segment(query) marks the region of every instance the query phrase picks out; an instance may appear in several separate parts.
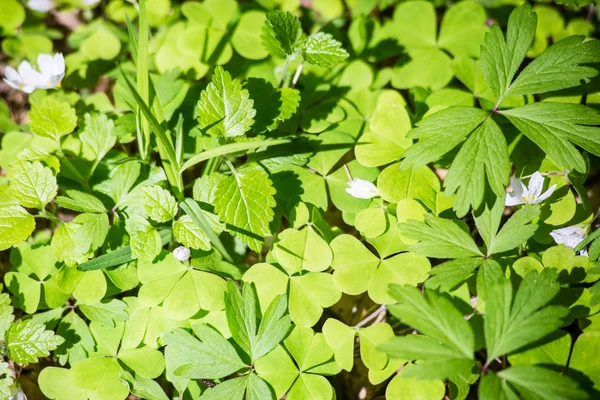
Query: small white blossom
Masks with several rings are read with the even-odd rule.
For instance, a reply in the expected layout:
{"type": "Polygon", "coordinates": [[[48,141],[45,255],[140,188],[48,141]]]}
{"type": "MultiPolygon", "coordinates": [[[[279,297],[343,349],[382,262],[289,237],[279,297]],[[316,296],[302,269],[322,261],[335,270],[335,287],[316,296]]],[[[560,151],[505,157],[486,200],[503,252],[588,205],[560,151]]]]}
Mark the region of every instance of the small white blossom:
{"type": "Polygon", "coordinates": [[[568,247],[573,248],[577,247],[577,245],[585,239],[587,235],[585,227],[579,225],[575,225],[554,230],[550,234],[554,240],[558,244],[563,244],[568,247]]]}
{"type": "Polygon", "coordinates": [[[536,204],[540,203],[552,195],[557,185],[552,185],[547,191],[542,194],[542,190],[544,181],[544,177],[539,172],[535,172],[530,178],[528,187],[526,187],[522,181],[515,177],[511,177],[511,185],[514,192],[506,194],[505,205],[508,206],[515,206],[521,204],[536,204]]]}
{"type": "Polygon", "coordinates": [[[173,250],[173,254],[176,259],[182,262],[183,262],[189,259],[191,255],[191,252],[189,248],[182,246],[180,246],[173,250]]]}
{"type": "Polygon", "coordinates": [[[22,61],[18,67],[18,71],[8,66],[6,67],[4,80],[9,86],[27,93],[31,93],[44,82],[44,76],[38,72],[26,61],[22,61]]]}
{"type": "Polygon", "coordinates": [[[53,56],[46,54],[40,54],[38,57],[38,67],[45,80],[36,88],[44,89],[55,88],[63,78],[65,74],[65,62],[62,53],[58,53],[53,56]]]}
{"type": "Polygon", "coordinates": [[[52,0],[28,0],[27,5],[28,8],[32,10],[40,12],[44,12],[44,13],[49,11],[53,8],[53,4],[52,0]]]}
{"type": "Polygon", "coordinates": [[[25,394],[22,389],[18,388],[13,388],[11,392],[11,396],[7,399],[10,400],[27,400],[27,396],[25,394]]]}
{"type": "Polygon", "coordinates": [[[356,198],[363,199],[368,199],[379,196],[378,188],[372,183],[368,181],[357,178],[355,178],[348,182],[349,187],[345,189],[347,193],[356,198]]]}

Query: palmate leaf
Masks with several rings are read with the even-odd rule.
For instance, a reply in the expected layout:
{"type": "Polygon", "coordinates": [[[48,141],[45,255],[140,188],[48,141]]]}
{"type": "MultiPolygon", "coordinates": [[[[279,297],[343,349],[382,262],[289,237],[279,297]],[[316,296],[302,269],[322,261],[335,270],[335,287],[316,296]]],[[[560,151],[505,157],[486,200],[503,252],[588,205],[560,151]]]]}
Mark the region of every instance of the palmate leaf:
{"type": "Polygon", "coordinates": [[[436,258],[463,258],[483,256],[473,239],[453,221],[437,217],[432,217],[422,222],[414,220],[399,224],[399,228],[402,235],[419,242],[408,247],[410,250],[420,255],[436,258]]]}
{"type": "Polygon", "coordinates": [[[568,169],[583,172],[587,171],[585,160],[574,145],[579,146],[593,154],[600,155],[600,128],[596,125],[600,125],[600,113],[593,109],[576,104],[540,102],[509,110],[501,111],[515,126],[544,151],[553,162],[568,169]]]}
{"type": "Polygon", "coordinates": [[[583,65],[600,62],[600,42],[596,40],[585,41],[585,36],[571,36],[557,42],[532,61],[518,76],[508,89],[505,95],[524,95],[541,93],[563,89],[580,85],[582,81],[588,82],[590,78],[598,75],[598,70],[588,65],[583,65]]]}
{"type": "Polygon", "coordinates": [[[408,133],[407,137],[420,140],[404,152],[404,158],[401,164],[402,169],[421,166],[438,159],[458,145],[464,138],[472,132],[488,118],[489,113],[477,108],[469,107],[451,107],[435,113],[428,117],[417,123],[417,127],[413,129],[408,133]]]}
{"type": "Polygon", "coordinates": [[[507,30],[506,40],[499,25],[493,25],[485,36],[484,43],[481,49],[481,66],[484,78],[488,85],[499,99],[504,97],[519,67],[523,61],[534,39],[537,22],[537,17],[529,4],[525,4],[510,14],[507,30]]]}
{"type": "Polygon", "coordinates": [[[487,180],[493,192],[500,198],[504,195],[510,172],[510,164],[506,139],[498,126],[491,118],[487,118],[468,138],[455,158],[444,182],[448,193],[456,193],[454,208],[459,216],[464,216],[471,206],[475,209],[481,204],[484,198],[487,180]]]}
{"type": "Polygon", "coordinates": [[[452,353],[460,357],[473,360],[475,348],[475,338],[472,328],[459,310],[453,304],[448,296],[431,291],[426,291],[425,297],[416,287],[393,285],[389,288],[392,296],[399,300],[398,304],[389,306],[390,312],[401,321],[428,336],[447,346],[452,353]]]}
{"type": "Polygon", "coordinates": [[[44,357],[49,355],[49,352],[55,349],[64,342],[63,338],[55,334],[50,330],[45,330],[45,326],[32,320],[20,320],[13,323],[6,332],[6,345],[10,359],[16,362],[25,364],[38,362],[38,357],[44,357]]]}
{"type": "Polygon", "coordinates": [[[501,274],[496,278],[489,278],[484,285],[486,306],[484,321],[486,343],[488,350],[488,363],[498,357],[515,351],[546,336],[563,325],[563,319],[568,315],[568,310],[560,306],[550,306],[542,308],[558,294],[560,284],[556,283],[557,274],[555,269],[544,269],[539,275],[535,270],[526,275],[513,299],[513,291],[511,281],[501,274]]]}
{"type": "Polygon", "coordinates": [[[319,32],[310,36],[309,36],[303,46],[302,55],[305,61],[311,64],[326,67],[330,67],[348,58],[348,53],[341,47],[342,45],[339,41],[335,40],[331,34],[319,32]]]}
{"type": "Polygon", "coordinates": [[[212,328],[205,325],[195,325],[194,332],[201,340],[196,338],[182,329],[177,329],[165,335],[166,348],[165,355],[167,364],[175,363],[175,375],[191,379],[217,379],[225,377],[241,369],[246,367],[231,344],[212,328]]]}
{"type": "Polygon", "coordinates": [[[215,68],[211,82],[201,94],[198,104],[198,119],[201,128],[209,134],[222,135],[227,137],[231,137],[243,135],[248,131],[254,122],[256,111],[253,107],[253,102],[249,97],[248,90],[242,88],[241,82],[236,79],[232,79],[230,73],[226,71],[220,66],[215,68]]]}
{"type": "Polygon", "coordinates": [[[497,373],[498,377],[509,382],[525,398],[541,398],[551,400],[581,400],[590,398],[589,394],[584,391],[577,382],[562,374],[539,366],[514,365],[497,373]]]}
{"type": "Polygon", "coordinates": [[[269,352],[283,340],[292,327],[290,318],[287,312],[287,295],[277,296],[267,308],[263,316],[257,314],[259,300],[254,286],[248,283],[243,286],[241,294],[234,282],[229,282],[225,300],[226,313],[230,330],[234,339],[250,357],[252,362],[257,360],[269,352]]]}
{"type": "Polygon", "coordinates": [[[267,174],[263,170],[253,169],[249,170],[236,171],[229,177],[219,182],[214,205],[221,220],[231,225],[229,229],[235,234],[254,251],[260,251],[265,236],[270,235],[269,224],[274,215],[273,208],[277,205],[274,196],[276,192],[267,174]]]}

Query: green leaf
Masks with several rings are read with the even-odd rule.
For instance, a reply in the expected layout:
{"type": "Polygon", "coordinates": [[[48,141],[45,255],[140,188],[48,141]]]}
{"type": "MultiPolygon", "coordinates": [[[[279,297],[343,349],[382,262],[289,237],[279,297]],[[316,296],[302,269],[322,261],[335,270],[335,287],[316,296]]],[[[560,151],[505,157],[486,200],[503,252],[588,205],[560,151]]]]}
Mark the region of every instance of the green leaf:
{"type": "Polygon", "coordinates": [[[405,360],[419,360],[419,363],[410,368],[410,372],[406,373],[405,377],[413,377],[421,379],[445,379],[458,376],[464,371],[469,375],[474,364],[473,360],[466,358],[454,348],[448,346],[422,335],[409,335],[405,336],[394,337],[380,348],[387,352],[393,358],[405,360]]]}
{"type": "Polygon", "coordinates": [[[95,345],[94,339],[86,322],[75,312],[69,312],[66,316],[61,319],[56,332],[66,340],[56,349],[54,353],[58,358],[61,365],[65,365],[67,362],[72,365],[81,360],[88,358],[88,354],[90,354],[94,351],[95,345]]]}
{"type": "MultiPolygon", "coordinates": [[[[556,334],[551,336],[552,340],[535,347],[530,348],[518,353],[512,355],[507,358],[512,365],[522,364],[529,365],[553,365],[566,367],[571,350],[571,337],[566,331],[557,331],[556,334]]],[[[573,357],[568,367],[573,368],[573,357]]],[[[585,336],[581,335],[578,340],[585,336]]],[[[578,349],[577,344],[574,350],[578,349]]]]}
{"type": "Polygon", "coordinates": [[[410,220],[399,225],[399,228],[402,235],[418,241],[418,243],[410,246],[409,249],[420,255],[436,258],[463,258],[483,256],[483,255],[471,237],[454,222],[450,220],[432,216],[424,221],[410,220]]]}
{"type": "Polygon", "coordinates": [[[464,216],[470,208],[477,209],[483,203],[487,184],[498,197],[504,196],[510,172],[510,161],[508,155],[508,149],[504,135],[498,126],[491,118],[487,118],[467,139],[456,156],[445,179],[444,184],[446,188],[447,194],[456,194],[453,206],[459,216],[464,216]]]}
{"type": "Polygon", "coordinates": [[[389,357],[387,353],[378,348],[395,336],[392,327],[386,323],[377,323],[366,328],[362,328],[357,332],[360,340],[360,353],[362,361],[367,368],[374,370],[383,370],[389,361],[389,357]]]}
{"type": "Polygon", "coordinates": [[[516,248],[533,236],[538,228],[537,224],[532,223],[540,214],[540,207],[535,205],[528,205],[514,213],[498,233],[493,239],[488,247],[487,255],[505,252],[516,248]]]}
{"type": "Polygon", "coordinates": [[[198,104],[198,111],[200,127],[209,134],[220,135],[231,137],[243,135],[248,131],[253,124],[256,111],[253,107],[253,102],[249,97],[248,90],[242,88],[240,81],[236,79],[232,79],[230,74],[218,65],[213,74],[212,80],[201,94],[198,104]]]}
{"type": "Polygon", "coordinates": [[[216,311],[224,309],[223,297],[225,290],[225,281],[217,275],[196,270],[192,268],[187,268],[170,253],[163,251],[153,262],[143,261],[138,263],[138,278],[143,285],[140,289],[138,296],[143,305],[153,307],[161,303],[171,319],[182,320],[190,318],[201,310],[216,311]]]}
{"type": "Polygon", "coordinates": [[[386,399],[391,400],[416,400],[420,399],[437,400],[443,400],[445,393],[445,388],[443,380],[418,380],[414,378],[406,377],[405,374],[415,367],[411,364],[407,364],[398,375],[396,375],[388,385],[386,391],[386,399]]]}
{"type": "Polygon", "coordinates": [[[342,293],[334,284],[333,278],[330,274],[322,273],[309,273],[305,275],[291,277],[289,287],[289,311],[292,321],[297,325],[301,327],[311,327],[317,323],[323,312],[323,308],[331,307],[340,300],[342,293]]]}
{"type": "Polygon", "coordinates": [[[87,395],[91,398],[123,400],[128,396],[129,391],[125,383],[120,380],[120,374],[121,368],[117,360],[113,358],[89,358],[75,363],[71,368],[68,379],[72,384],[81,389],[93,392],[87,395]]]}
{"type": "Polygon", "coordinates": [[[233,346],[212,328],[204,325],[195,325],[194,330],[200,341],[182,329],[177,329],[165,335],[166,348],[165,355],[168,364],[170,359],[176,364],[175,375],[191,379],[217,379],[225,377],[241,369],[246,367],[237,354],[233,346]]]}
{"type": "Polygon", "coordinates": [[[423,166],[406,169],[400,169],[398,162],[387,167],[382,171],[377,179],[377,186],[381,196],[384,200],[393,203],[398,203],[405,199],[413,199],[421,201],[428,207],[434,211],[436,207],[436,195],[440,190],[440,181],[436,174],[427,166],[423,166]]]}
{"type": "Polygon", "coordinates": [[[468,258],[466,259],[458,259],[445,262],[433,268],[430,272],[431,277],[426,281],[425,286],[427,288],[437,290],[441,292],[448,292],[456,288],[466,280],[484,261],[483,259],[468,258]]]}
{"type": "Polygon", "coordinates": [[[390,289],[391,294],[401,303],[389,306],[390,312],[404,323],[415,328],[431,338],[450,347],[455,352],[465,358],[473,359],[475,348],[475,337],[470,325],[464,318],[463,314],[455,307],[448,296],[427,290],[424,297],[417,288],[406,286],[392,285],[390,289]]]}
{"type": "Polygon", "coordinates": [[[244,395],[248,384],[248,376],[244,375],[245,376],[227,380],[208,390],[198,399],[203,400],[217,400],[221,399],[242,400],[244,399],[244,395]]]}
{"type": "Polygon", "coordinates": [[[357,161],[361,164],[367,167],[374,167],[384,165],[399,160],[404,151],[411,146],[412,141],[406,138],[406,134],[410,131],[411,127],[410,119],[403,104],[393,98],[391,101],[380,102],[374,112],[369,122],[369,129],[365,130],[355,148],[355,153],[357,161]]]}
{"type": "Polygon", "coordinates": [[[274,215],[273,209],[276,205],[274,197],[276,192],[272,186],[272,183],[267,174],[261,170],[253,169],[249,170],[236,171],[229,177],[219,182],[214,207],[221,220],[233,226],[228,228],[254,251],[260,251],[265,236],[271,235],[269,224],[274,215]]]}
{"type": "Polygon", "coordinates": [[[286,55],[292,55],[298,52],[301,42],[303,34],[299,19],[289,12],[275,11],[267,14],[267,20],[263,28],[262,41],[265,48],[274,56],[285,58],[286,55]]]}
{"type": "Polygon", "coordinates": [[[575,146],[579,146],[593,154],[600,155],[600,129],[596,125],[600,125],[600,113],[593,109],[577,104],[572,104],[541,102],[501,112],[522,132],[543,150],[552,161],[560,167],[583,172],[587,170],[585,161],[575,146]]]}
{"type": "MultiPolygon", "coordinates": [[[[126,264],[134,260],[131,253],[131,246],[125,246],[108,253],[104,254],[91,260],[77,266],[78,270],[85,271],[89,271],[109,268],[126,264]]],[[[167,229],[159,231],[159,233],[161,240],[161,247],[167,245],[171,240],[171,231],[167,229]]]]}
{"type": "Polygon", "coordinates": [[[123,301],[115,299],[105,299],[99,303],[91,305],[81,305],[80,308],[84,315],[91,321],[99,323],[103,325],[116,327],[116,322],[128,320],[127,305],[123,301]]]}
{"type": "Polygon", "coordinates": [[[4,11],[0,19],[0,27],[2,27],[4,31],[10,31],[17,28],[24,22],[25,18],[25,9],[18,1],[14,0],[7,0],[3,5],[4,11]]]}
{"type": "Polygon", "coordinates": [[[89,213],[103,213],[107,211],[104,205],[96,196],[83,192],[75,190],[66,190],[65,192],[66,196],[57,196],[55,199],[55,203],[59,205],[60,207],[80,212],[89,213]]]}
{"type": "Polygon", "coordinates": [[[487,30],[486,23],[487,16],[484,8],[480,3],[472,1],[462,1],[452,5],[445,14],[441,24],[438,43],[439,46],[451,52],[454,56],[465,55],[479,59],[480,51],[480,47],[483,42],[485,34],[487,30]]]}
{"type": "Polygon", "coordinates": [[[7,293],[2,293],[0,296],[0,338],[4,337],[5,333],[14,320],[14,316],[13,314],[14,310],[11,304],[11,299],[7,293]]]}
{"type": "Polygon", "coordinates": [[[589,395],[581,388],[579,384],[566,376],[557,372],[540,367],[534,366],[516,365],[498,372],[499,377],[511,383],[521,394],[530,398],[535,397],[552,400],[565,400],[588,399],[589,395]]]}
{"type": "Polygon", "coordinates": [[[440,158],[454,148],[468,135],[483,123],[488,117],[488,113],[480,109],[469,107],[451,107],[435,113],[417,123],[417,127],[409,132],[408,137],[419,139],[418,142],[405,151],[403,160],[400,167],[404,169],[411,167],[415,167],[427,164],[440,158]]]}
{"type": "Polygon", "coordinates": [[[481,51],[481,66],[484,78],[488,85],[499,100],[505,96],[518,69],[525,57],[534,39],[537,21],[537,17],[529,4],[524,4],[512,12],[509,18],[506,37],[506,41],[500,28],[497,24],[492,26],[486,35],[481,51]]]}
{"type": "Polygon", "coordinates": [[[103,245],[108,233],[110,226],[107,214],[103,213],[101,214],[85,213],[77,216],[74,220],[75,223],[81,224],[75,235],[74,242],[76,247],[76,251],[82,253],[88,253],[94,251],[103,245]]]}
{"type": "Polygon", "coordinates": [[[148,217],[155,221],[160,223],[169,221],[174,218],[178,210],[178,206],[176,200],[169,191],[157,185],[146,186],[141,189],[141,203],[148,217]]]}
{"type": "Polygon", "coordinates": [[[13,393],[11,388],[14,383],[14,378],[13,372],[10,368],[8,363],[4,362],[0,362],[0,395],[7,397],[5,398],[10,398],[13,393]]]}
{"type": "Polygon", "coordinates": [[[85,114],[85,128],[79,135],[82,142],[90,147],[94,153],[95,157],[95,163],[99,163],[104,157],[113,147],[116,144],[117,138],[114,132],[114,122],[102,114],[85,114]]]}
{"type": "Polygon", "coordinates": [[[8,176],[10,181],[10,186],[14,199],[18,201],[23,206],[31,208],[36,208],[41,210],[56,196],[58,188],[56,179],[51,168],[45,167],[38,161],[31,163],[22,161],[18,161],[11,166],[8,176]]]}
{"type": "Polygon", "coordinates": [[[256,371],[260,377],[268,382],[274,390],[277,398],[283,397],[295,381],[299,374],[298,370],[287,351],[279,344],[269,353],[257,361],[254,366],[256,371]]]}
{"type": "Polygon", "coordinates": [[[486,309],[484,320],[486,344],[488,348],[488,363],[498,357],[515,351],[546,336],[561,327],[568,312],[563,306],[550,306],[543,308],[558,293],[559,285],[556,281],[557,273],[551,269],[545,269],[539,274],[534,271],[529,272],[524,279],[513,299],[512,286],[510,280],[503,277],[489,280],[486,284],[484,297],[486,309]]]}
{"type": "Polygon", "coordinates": [[[339,41],[335,40],[331,34],[319,32],[307,37],[302,49],[302,55],[305,61],[314,65],[326,67],[331,67],[343,61],[350,55],[341,47],[342,45],[339,41]]]}
{"type": "Polygon", "coordinates": [[[598,70],[585,64],[600,63],[600,42],[594,40],[586,41],[584,36],[572,36],[558,41],[533,60],[519,75],[516,80],[512,83],[507,91],[506,95],[525,95],[543,93],[577,86],[587,82],[598,74],[598,70]]]}
{"type": "MultiPolygon", "coordinates": [[[[63,368],[48,367],[43,369],[40,373],[38,380],[40,388],[43,394],[50,399],[61,400],[65,400],[69,399],[76,400],[87,400],[89,399],[87,390],[76,386],[71,380],[71,371],[63,368]]],[[[120,399],[125,399],[126,394],[120,399]]],[[[107,395],[111,394],[109,391],[107,395]]]]}
{"type": "Polygon", "coordinates": [[[9,358],[17,363],[26,364],[37,362],[39,357],[47,357],[51,351],[55,349],[64,342],[63,338],[54,334],[52,330],[45,330],[45,326],[31,320],[20,320],[11,324],[6,333],[5,340],[9,358]]]}
{"type": "Polygon", "coordinates": [[[339,367],[347,371],[352,370],[354,363],[354,347],[355,337],[357,332],[355,328],[350,327],[335,319],[329,318],[324,324],[322,330],[325,339],[328,345],[333,349],[335,360],[339,367]]]}
{"type": "Polygon", "coordinates": [[[237,24],[231,40],[234,48],[243,58],[254,60],[258,60],[266,58],[269,54],[267,51],[262,48],[261,35],[261,29],[264,25],[266,21],[266,14],[257,10],[251,10],[243,14],[237,24]]]}
{"type": "Polygon", "coordinates": [[[152,260],[160,253],[162,246],[162,241],[159,234],[150,223],[143,218],[137,215],[134,215],[126,220],[126,230],[130,237],[130,245],[131,255],[134,259],[147,260],[152,260]]]}
{"type": "Polygon", "coordinates": [[[199,249],[207,251],[211,248],[209,237],[206,234],[193,220],[189,215],[184,215],[177,220],[173,226],[173,233],[176,239],[185,246],[194,249],[199,249]]]}
{"type": "Polygon", "coordinates": [[[133,349],[120,349],[118,355],[118,359],[137,374],[146,378],[153,379],[158,378],[163,372],[165,368],[165,362],[162,354],[159,350],[146,347],[133,349]]]}
{"type": "Polygon", "coordinates": [[[505,380],[500,380],[495,373],[488,373],[482,377],[478,390],[478,395],[481,400],[518,400],[519,398],[517,395],[505,380]]]}
{"type": "Polygon", "coordinates": [[[269,82],[263,79],[255,78],[249,78],[245,83],[245,88],[248,90],[250,99],[254,102],[254,107],[256,110],[255,122],[252,127],[254,131],[258,133],[275,130],[280,123],[292,117],[295,113],[300,103],[300,93],[297,89],[287,88],[276,88],[269,82]]]}
{"type": "Polygon", "coordinates": [[[58,261],[63,262],[69,266],[72,266],[87,261],[90,255],[82,253],[83,249],[77,247],[76,236],[78,231],[81,227],[81,225],[73,222],[70,223],[62,223],[58,228],[52,238],[51,247],[53,253],[58,261]]]}
{"type": "Polygon", "coordinates": [[[33,104],[31,111],[27,114],[30,120],[29,124],[32,131],[38,135],[58,141],[62,137],[71,133],[77,125],[77,119],[75,109],[70,106],[68,102],[59,100],[52,96],[48,96],[39,102],[33,104]]]}
{"type": "Polygon", "coordinates": [[[115,208],[126,201],[127,197],[140,175],[140,163],[136,161],[130,161],[117,165],[113,171],[110,179],[95,187],[95,189],[110,196],[115,201],[115,208]]]}
{"type": "Polygon", "coordinates": [[[35,222],[34,217],[30,214],[22,207],[16,204],[0,204],[0,250],[5,250],[20,243],[29,237],[35,228],[35,222]]]}
{"type": "Polygon", "coordinates": [[[393,36],[397,39],[399,44],[409,52],[434,47],[436,44],[436,21],[435,10],[432,4],[426,1],[411,1],[402,3],[395,8],[393,18],[393,36]]]}
{"type": "Polygon", "coordinates": [[[320,272],[325,270],[330,266],[333,259],[333,254],[328,244],[315,230],[312,226],[308,226],[304,229],[300,230],[289,229],[280,233],[281,240],[276,245],[273,250],[273,254],[281,265],[290,275],[304,269],[313,272],[320,272]]]}
{"type": "MultiPolygon", "coordinates": [[[[578,337],[570,356],[569,365],[569,370],[581,372],[594,383],[595,389],[600,385],[600,364],[595,351],[592,349],[597,349],[600,342],[600,332],[594,331],[584,333],[578,337]]],[[[563,366],[569,356],[570,345],[570,338],[568,334],[564,336],[562,356],[560,361],[564,361],[563,366]],[[569,346],[567,347],[566,342],[568,342],[569,346]],[[566,352],[566,358],[564,355],[566,352]]]]}

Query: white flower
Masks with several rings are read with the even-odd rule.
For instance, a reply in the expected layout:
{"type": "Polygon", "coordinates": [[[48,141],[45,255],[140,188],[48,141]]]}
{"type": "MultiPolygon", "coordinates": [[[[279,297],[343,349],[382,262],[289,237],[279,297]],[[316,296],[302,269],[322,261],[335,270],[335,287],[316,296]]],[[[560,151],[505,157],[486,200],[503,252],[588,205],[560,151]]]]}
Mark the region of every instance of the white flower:
{"type": "Polygon", "coordinates": [[[42,12],[47,12],[53,8],[53,4],[52,0],[28,0],[27,5],[28,8],[35,11],[42,12]]]}
{"type": "Polygon", "coordinates": [[[26,61],[22,61],[18,67],[18,71],[8,66],[6,68],[4,81],[13,88],[18,89],[26,93],[31,93],[44,82],[44,76],[38,72],[26,61]]]}
{"type": "Polygon", "coordinates": [[[530,178],[528,187],[526,187],[522,181],[515,177],[511,177],[511,185],[514,192],[506,194],[505,205],[508,206],[515,206],[521,204],[536,204],[540,203],[552,195],[557,185],[552,185],[547,191],[542,194],[542,190],[544,181],[544,177],[539,172],[535,172],[530,178]]]}
{"type": "Polygon", "coordinates": [[[378,188],[372,183],[368,181],[357,178],[355,178],[348,182],[349,187],[345,189],[347,193],[356,198],[363,199],[368,199],[379,196],[378,188]]]}
{"type": "Polygon", "coordinates": [[[176,259],[182,262],[183,262],[189,259],[191,255],[191,252],[189,248],[182,246],[180,246],[173,250],[173,254],[176,259]]]}
{"type": "Polygon", "coordinates": [[[577,245],[585,239],[587,235],[585,227],[579,225],[575,225],[554,230],[550,234],[554,240],[558,244],[563,244],[568,247],[573,248],[577,247],[577,245]]]}
{"type": "Polygon", "coordinates": [[[11,392],[11,396],[7,399],[10,400],[27,400],[27,398],[24,392],[19,388],[13,388],[11,392]]]}
{"type": "Polygon", "coordinates": [[[58,85],[65,75],[65,62],[62,53],[58,53],[53,56],[46,54],[40,54],[38,57],[38,67],[45,80],[37,88],[45,89],[54,88],[58,85]]]}

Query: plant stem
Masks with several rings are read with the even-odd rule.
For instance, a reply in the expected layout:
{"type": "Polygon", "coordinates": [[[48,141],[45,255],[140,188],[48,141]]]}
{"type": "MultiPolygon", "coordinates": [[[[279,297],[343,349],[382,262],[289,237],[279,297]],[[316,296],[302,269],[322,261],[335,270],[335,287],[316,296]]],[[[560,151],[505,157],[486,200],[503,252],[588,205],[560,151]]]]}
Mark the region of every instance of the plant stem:
{"type": "Polygon", "coordinates": [[[371,321],[374,320],[380,316],[380,315],[385,313],[387,309],[385,304],[380,306],[380,307],[361,321],[353,327],[357,328],[361,327],[365,325],[371,321]]]}

